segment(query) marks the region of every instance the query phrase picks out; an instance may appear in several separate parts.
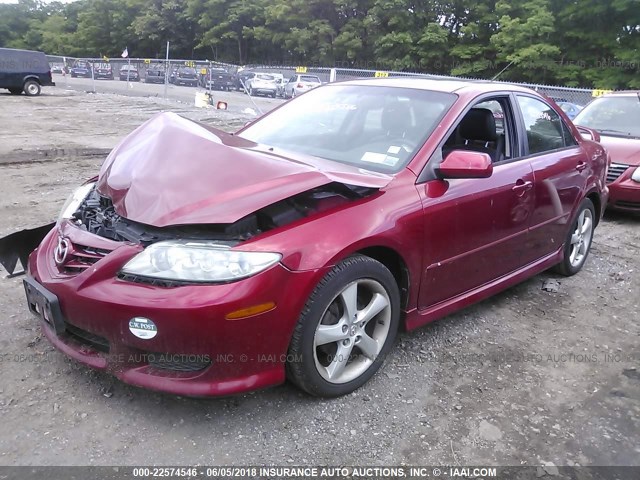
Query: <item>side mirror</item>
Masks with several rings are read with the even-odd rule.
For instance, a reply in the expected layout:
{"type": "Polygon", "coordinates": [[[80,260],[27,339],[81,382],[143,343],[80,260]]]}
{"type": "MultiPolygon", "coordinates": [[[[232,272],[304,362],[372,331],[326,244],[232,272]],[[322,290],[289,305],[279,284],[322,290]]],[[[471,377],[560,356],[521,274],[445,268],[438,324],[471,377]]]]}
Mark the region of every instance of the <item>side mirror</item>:
{"type": "Polygon", "coordinates": [[[576,127],[581,135],[584,139],[591,140],[596,142],[600,142],[600,134],[595,130],[587,127],[576,125],[576,127]]]}
{"type": "Polygon", "coordinates": [[[448,154],[446,158],[441,162],[439,166],[435,167],[435,171],[439,178],[487,178],[491,176],[493,171],[493,165],[490,156],[486,153],[464,150],[454,150],[448,154]]]}

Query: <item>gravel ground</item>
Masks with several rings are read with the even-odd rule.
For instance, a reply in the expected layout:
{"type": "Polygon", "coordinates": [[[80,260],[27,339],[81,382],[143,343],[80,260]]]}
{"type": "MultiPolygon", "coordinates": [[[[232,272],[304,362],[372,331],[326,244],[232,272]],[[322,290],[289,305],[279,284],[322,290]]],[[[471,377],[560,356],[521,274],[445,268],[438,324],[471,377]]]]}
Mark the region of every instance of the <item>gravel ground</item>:
{"type": "MultiPolygon", "coordinates": [[[[350,396],[333,400],[310,398],[289,385],[224,399],[202,400],[159,394],[124,385],[108,376],[79,365],[52,348],[41,334],[37,321],[27,312],[20,278],[0,279],[0,465],[273,464],[295,465],[308,464],[539,465],[547,461],[557,465],[640,465],[640,270],[639,219],[609,214],[596,232],[593,250],[582,273],[567,279],[544,273],[479,304],[416,331],[401,334],[385,366],[368,384],[350,396]],[[557,280],[557,293],[541,289],[545,280],[557,280]]],[[[168,109],[231,130],[252,118],[240,112],[203,110],[169,100],[107,94],[89,95],[57,88],[36,99],[0,95],[0,186],[0,236],[51,221],[72,188],[98,171],[105,150],[155,112],[168,109]]]]}

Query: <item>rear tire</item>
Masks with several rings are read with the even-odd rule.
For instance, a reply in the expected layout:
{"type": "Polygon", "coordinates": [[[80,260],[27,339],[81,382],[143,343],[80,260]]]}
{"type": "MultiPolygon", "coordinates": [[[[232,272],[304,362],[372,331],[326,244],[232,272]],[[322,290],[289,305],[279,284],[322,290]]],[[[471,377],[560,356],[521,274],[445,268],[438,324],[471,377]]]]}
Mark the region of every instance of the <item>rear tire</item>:
{"type": "Polygon", "coordinates": [[[40,95],[41,91],[41,87],[40,85],[37,81],[33,80],[27,80],[24,84],[23,90],[24,90],[26,96],[36,96],[40,95]]]}
{"type": "Polygon", "coordinates": [[[366,383],[379,369],[392,346],[398,329],[400,313],[400,296],[398,286],[391,272],[381,263],[369,257],[357,255],[338,263],[318,284],[306,302],[294,331],[288,352],[287,375],[290,381],[309,394],[324,397],[336,397],[350,393],[366,383]]]}
{"type": "Polygon", "coordinates": [[[565,276],[571,276],[579,272],[582,268],[586,260],[591,247],[596,220],[595,209],[591,199],[585,198],[580,205],[576,215],[572,222],[564,244],[563,261],[554,267],[554,271],[565,276]]]}

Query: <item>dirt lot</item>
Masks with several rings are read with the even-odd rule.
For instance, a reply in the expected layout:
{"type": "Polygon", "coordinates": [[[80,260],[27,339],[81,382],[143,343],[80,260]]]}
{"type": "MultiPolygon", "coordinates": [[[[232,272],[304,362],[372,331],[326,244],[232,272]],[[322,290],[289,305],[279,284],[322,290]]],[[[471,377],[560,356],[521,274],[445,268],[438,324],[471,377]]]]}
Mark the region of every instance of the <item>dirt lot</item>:
{"type": "MultiPolygon", "coordinates": [[[[27,312],[20,278],[0,279],[0,465],[273,464],[296,465],[308,464],[539,465],[546,461],[558,465],[640,465],[640,219],[609,215],[597,230],[593,250],[582,273],[569,279],[542,274],[489,300],[419,330],[401,335],[389,360],[369,384],[350,396],[330,401],[307,397],[288,385],[227,399],[201,400],[158,394],[124,385],[110,377],[78,365],[51,347],[41,333],[37,321],[27,312]],[[547,278],[558,278],[560,291],[553,293],[540,288],[547,278]]],[[[107,149],[156,111],[169,109],[231,130],[249,119],[239,112],[215,112],[155,99],[79,93],[47,88],[47,95],[33,99],[0,95],[0,235],[50,222],[73,187],[96,172],[107,149]]]]}

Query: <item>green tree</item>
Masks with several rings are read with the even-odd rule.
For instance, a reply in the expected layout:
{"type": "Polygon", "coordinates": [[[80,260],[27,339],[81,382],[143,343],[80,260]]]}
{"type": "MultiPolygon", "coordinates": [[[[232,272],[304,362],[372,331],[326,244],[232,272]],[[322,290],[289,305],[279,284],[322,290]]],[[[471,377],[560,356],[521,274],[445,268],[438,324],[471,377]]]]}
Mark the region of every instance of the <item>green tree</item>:
{"type": "Polygon", "coordinates": [[[554,17],[550,10],[550,0],[530,0],[522,2],[515,2],[502,0],[496,3],[496,11],[499,16],[499,30],[491,36],[490,42],[496,48],[498,60],[508,63],[508,67],[502,74],[501,79],[510,79],[517,80],[525,78],[531,81],[543,83],[553,81],[557,66],[556,61],[560,56],[561,51],[559,47],[552,42],[555,31],[554,17]]]}
{"type": "Polygon", "coordinates": [[[186,58],[192,58],[196,44],[195,35],[197,23],[189,17],[182,1],[178,0],[145,0],[141,7],[141,13],[132,20],[131,29],[137,38],[147,40],[144,50],[150,52],[146,55],[156,57],[166,54],[165,47],[167,41],[171,42],[170,50],[173,55],[186,58]]]}

